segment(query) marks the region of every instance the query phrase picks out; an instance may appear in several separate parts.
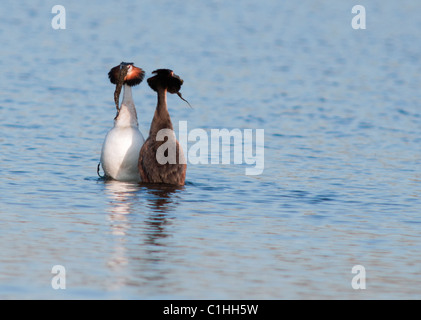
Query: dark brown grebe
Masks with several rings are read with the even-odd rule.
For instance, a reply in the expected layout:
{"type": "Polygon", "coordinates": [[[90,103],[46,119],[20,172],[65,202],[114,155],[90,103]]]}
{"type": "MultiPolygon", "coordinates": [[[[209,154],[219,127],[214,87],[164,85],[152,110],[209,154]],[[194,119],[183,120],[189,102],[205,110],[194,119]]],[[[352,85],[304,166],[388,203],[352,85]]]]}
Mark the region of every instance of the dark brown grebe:
{"type": "Polygon", "coordinates": [[[179,92],[183,81],[180,77],[174,74],[172,70],[166,69],[158,69],[152,73],[156,75],[147,80],[150,87],[157,92],[157,105],[150,129],[149,136],[140,150],[139,163],[138,167],[142,182],[155,183],[162,183],[174,185],[184,185],[186,173],[186,162],[183,151],[174,134],[173,127],[167,106],[167,92],[177,94],[182,98],[179,92]],[[163,154],[160,148],[164,143],[167,145],[173,145],[173,148],[168,148],[163,154]],[[166,141],[161,136],[163,131],[166,141]],[[171,159],[175,161],[161,161],[171,159]]]}

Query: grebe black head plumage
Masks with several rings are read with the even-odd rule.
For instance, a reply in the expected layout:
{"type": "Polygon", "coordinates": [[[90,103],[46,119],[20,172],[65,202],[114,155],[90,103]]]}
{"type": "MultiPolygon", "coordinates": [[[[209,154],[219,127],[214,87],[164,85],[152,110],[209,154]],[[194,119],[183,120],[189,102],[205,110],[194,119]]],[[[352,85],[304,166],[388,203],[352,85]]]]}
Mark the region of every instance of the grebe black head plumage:
{"type": "Polygon", "coordinates": [[[156,92],[158,92],[158,87],[165,89],[172,94],[176,94],[191,107],[188,101],[183,98],[180,92],[179,92],[184,81],[170,69],[157,69],[151,73],[156,75],[147,79],[148,85],[156,92]]]}
{"type": "Polygon", "coordinates": [[[169,69],[157,69],[151,73],[156,75],[152,77],[147,79],[148,84],[156,93],[159,87],[166,89],[171,93],[178,93],[184,81],[177,75],[175,75],[173,71],[169,69]]]}

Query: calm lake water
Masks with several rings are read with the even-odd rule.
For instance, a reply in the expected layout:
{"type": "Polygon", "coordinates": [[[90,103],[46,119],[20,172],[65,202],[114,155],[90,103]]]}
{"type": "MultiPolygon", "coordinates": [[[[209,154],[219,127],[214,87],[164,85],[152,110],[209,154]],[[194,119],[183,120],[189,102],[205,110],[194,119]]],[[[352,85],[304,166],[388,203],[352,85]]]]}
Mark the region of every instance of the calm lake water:
{"type": "MultiPolygon", "coordinates": [[[[421,299],[421,3],[414,1],[250,1],[182,1],[143,0],[135,3],[131,1],[3,1],[0,13],[1,70],[0,77],[0,298],[10,299],[421,299]],[[169,109],[177,131],[179,121],[187,121],[188,130],[235,129],[264,129],[264,172],[260,175],[245,175],[246,164],[188,164],[186,186],[176,189],[100,180],[96,173],[102,142],[114,119],[113,87],[107,79],[108,70],[122,61],[131,61],[146,71],[148,78],[156,68],[171,68],[185,80],[181,91],[193,108],[174,95],[168,97],[169,109]],[[367,21],[365,31],[351,28],[352,6],[364,3],[367,21]],[[66,8],[66,30],[53,30],[51,8],[58,3],[66,8]],[[52,286],[54,264],[65,267],[66,288],[55,290],[52,286]],[[352,286],[354,265],[365,267],[366,289],[355,290],[352,286]]],[[[147,137],[157,98],[145,81],[132,90],[143,135],[147,137]]]]}

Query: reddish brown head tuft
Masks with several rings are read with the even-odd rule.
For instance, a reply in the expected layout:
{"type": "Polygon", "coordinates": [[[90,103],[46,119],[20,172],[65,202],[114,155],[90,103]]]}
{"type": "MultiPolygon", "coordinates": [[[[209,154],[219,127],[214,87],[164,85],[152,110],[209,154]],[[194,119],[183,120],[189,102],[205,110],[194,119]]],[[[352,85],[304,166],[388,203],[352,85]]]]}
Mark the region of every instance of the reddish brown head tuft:
{"type": "Polygon", "coordinates": [[[139,84],[143,81],[145,72],[140,68],[133,66],[135,65],[130,65],[129,64],[127,73],[124,79],[125,83],[130,86],[134,86],[139,84]]]}

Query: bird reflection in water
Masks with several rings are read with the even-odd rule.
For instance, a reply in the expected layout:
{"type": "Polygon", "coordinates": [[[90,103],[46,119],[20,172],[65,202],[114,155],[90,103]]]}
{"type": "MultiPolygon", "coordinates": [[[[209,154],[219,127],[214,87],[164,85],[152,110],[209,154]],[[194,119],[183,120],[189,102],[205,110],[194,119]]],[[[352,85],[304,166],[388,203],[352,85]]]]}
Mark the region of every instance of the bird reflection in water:
{"type": "Polygon", "coordinates": [[[160,261],[165,246],[161,240],[169,236],[166,226],[172,218],[167,215],[177,206],[177,198],[176,193],[184,189],[184,186],[176,186],[161,184],[144,184],[107,180],[105,184],[105,192],[109,199],[108,218],[113,238],[112,250],[107,263],[113,274],[109,288],[111,290],[115,290],[127,284],[130,280],[128,269],[133,257],[142,264],[142,273],[151,267],[145,267],[160,261]],[[132,242],[140,244],[132,246],[132,242]]]}
{"type": "Polygon", "coordinates": [[[176,207],[177,203],[176,198],[174,196],[177,191],[184,189],[184,186],[180,186],[160,184],[142,184],[142,186],[148,194],[148,202],[147,206],[153,211],[145,222],[148,224],[147,239],[146,243],[150,245],[155,245],[160,246],[158,239],[167,237],[168,233],[166,232],[165,227],[168,223],[168,213],[176,207]]]}

